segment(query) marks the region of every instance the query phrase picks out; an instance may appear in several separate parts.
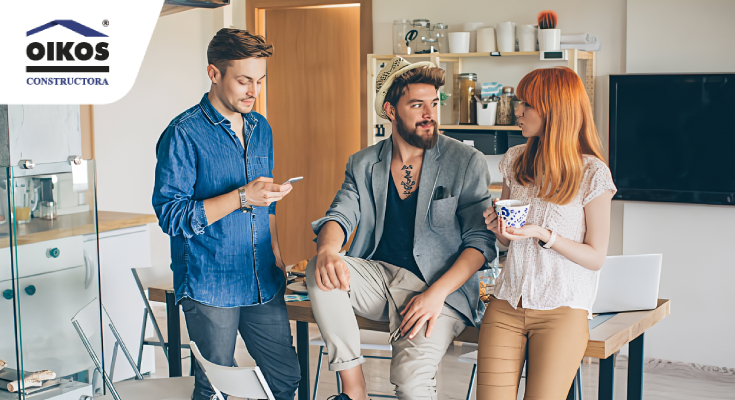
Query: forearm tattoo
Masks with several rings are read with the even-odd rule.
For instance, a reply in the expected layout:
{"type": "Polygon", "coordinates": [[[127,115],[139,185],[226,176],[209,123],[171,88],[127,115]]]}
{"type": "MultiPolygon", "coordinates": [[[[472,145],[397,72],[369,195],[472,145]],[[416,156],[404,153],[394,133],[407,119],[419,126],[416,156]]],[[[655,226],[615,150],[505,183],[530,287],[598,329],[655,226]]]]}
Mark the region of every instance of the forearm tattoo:
{"type": "Polygon", "coordinates": [[[405,174],[404,179],[401,183],[404,189],[404,195],[410,196],[413,190],[416,183],[412,175],[413,169],[412,165],[407,165],[409,166],[403,165],[402,170],[405,174]]]}

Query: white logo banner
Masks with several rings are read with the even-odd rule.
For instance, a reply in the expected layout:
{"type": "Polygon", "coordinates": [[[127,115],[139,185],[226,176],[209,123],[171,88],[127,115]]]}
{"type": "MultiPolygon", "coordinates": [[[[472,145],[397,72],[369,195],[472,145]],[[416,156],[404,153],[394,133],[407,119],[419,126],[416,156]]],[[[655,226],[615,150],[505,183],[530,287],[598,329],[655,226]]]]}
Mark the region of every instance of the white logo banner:
{"type": "Polygon", "coordinates": [[[164,0],[36,0],[32,1],[0,1],[0,100],[0,104],[105,104],[114,102],[125,96],[133,86],[161,10],[164,0]]]}

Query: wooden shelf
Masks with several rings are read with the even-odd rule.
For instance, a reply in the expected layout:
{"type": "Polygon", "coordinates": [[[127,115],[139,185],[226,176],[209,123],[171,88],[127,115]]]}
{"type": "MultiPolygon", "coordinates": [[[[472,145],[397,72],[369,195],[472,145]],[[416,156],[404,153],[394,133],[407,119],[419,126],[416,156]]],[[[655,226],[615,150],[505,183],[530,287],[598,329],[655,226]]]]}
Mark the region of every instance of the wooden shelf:
{"type": "MultiPolygon", "coordinates": [[[[532,52],[499,52],[500,56],[492,55],[488,52],[464,53],[459,54],[457,53],[444,53],[422,54],[413,54],[409,55],[405,54],[393,55],[375,55],[372,57],[379,59],[391,59],[397,56],[400,56],[406,59],[429,58],[432,56],[437,56],[441,58],[467,58],[490,57],[528,56],[535,56],[540,58],[540,51],[534,51],[532,52]]],[[[592,59],[592,52],[583,51],[577,50],[577,59],[592,59]]],[[[571,49],[570,52],[575,51],[571,49]]]]}
{"type": "Polygon", "coordinates": [[[441,130],[470,130],[491,131],[495,130],[510,131],[521,131],[520,127],[514,125],[502,126],[490,126],[468,125],[440,125],[439,128],[441,130]]]}

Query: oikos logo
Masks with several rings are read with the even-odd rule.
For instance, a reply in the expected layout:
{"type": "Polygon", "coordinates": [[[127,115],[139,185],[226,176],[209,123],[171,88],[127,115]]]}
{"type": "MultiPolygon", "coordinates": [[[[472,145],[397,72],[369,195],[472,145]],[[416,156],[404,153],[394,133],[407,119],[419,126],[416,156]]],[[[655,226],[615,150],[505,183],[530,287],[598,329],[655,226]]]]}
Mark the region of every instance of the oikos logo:
{"type": "Polygon", "coordinates": [[[107,35],[73,20],[64,20],[58,19],[27,31],[26,37],[32,38],[26,48],[26,56],[30,64],[26,66],[26,73],[34,74],[26,79],[27,85],[65,85],[88,86],[109,85],[107,78],[110,68],[105,62],[110,58],[109,44],[107,35]],[[83,39],[79,40],[80,35],[83,39]]]}

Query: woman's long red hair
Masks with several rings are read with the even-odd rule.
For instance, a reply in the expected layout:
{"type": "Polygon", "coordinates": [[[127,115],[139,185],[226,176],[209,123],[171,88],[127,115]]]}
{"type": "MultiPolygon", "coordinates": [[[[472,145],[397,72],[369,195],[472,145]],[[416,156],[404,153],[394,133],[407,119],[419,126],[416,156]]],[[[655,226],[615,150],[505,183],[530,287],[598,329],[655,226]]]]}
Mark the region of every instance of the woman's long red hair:
{"type": "Polygon", "coordinates": [[[517,87],[517,97],[537,111],[545,122],[542,141],[539,137],[532,137],[528,139],[524,154],[516,160],[513,168],[517,182],[525,186],[536,184],[539,188],[539,199],[562,205],[570,203],[578,193],[583,178],[584,170],[583,154],[591,155],[604,161],[601,151],[601,145],[593,119],[592,109],[584,86],[579,76],[570,68],[562,68],[539,69],[532,71],[523,78],[517,87]]]}

